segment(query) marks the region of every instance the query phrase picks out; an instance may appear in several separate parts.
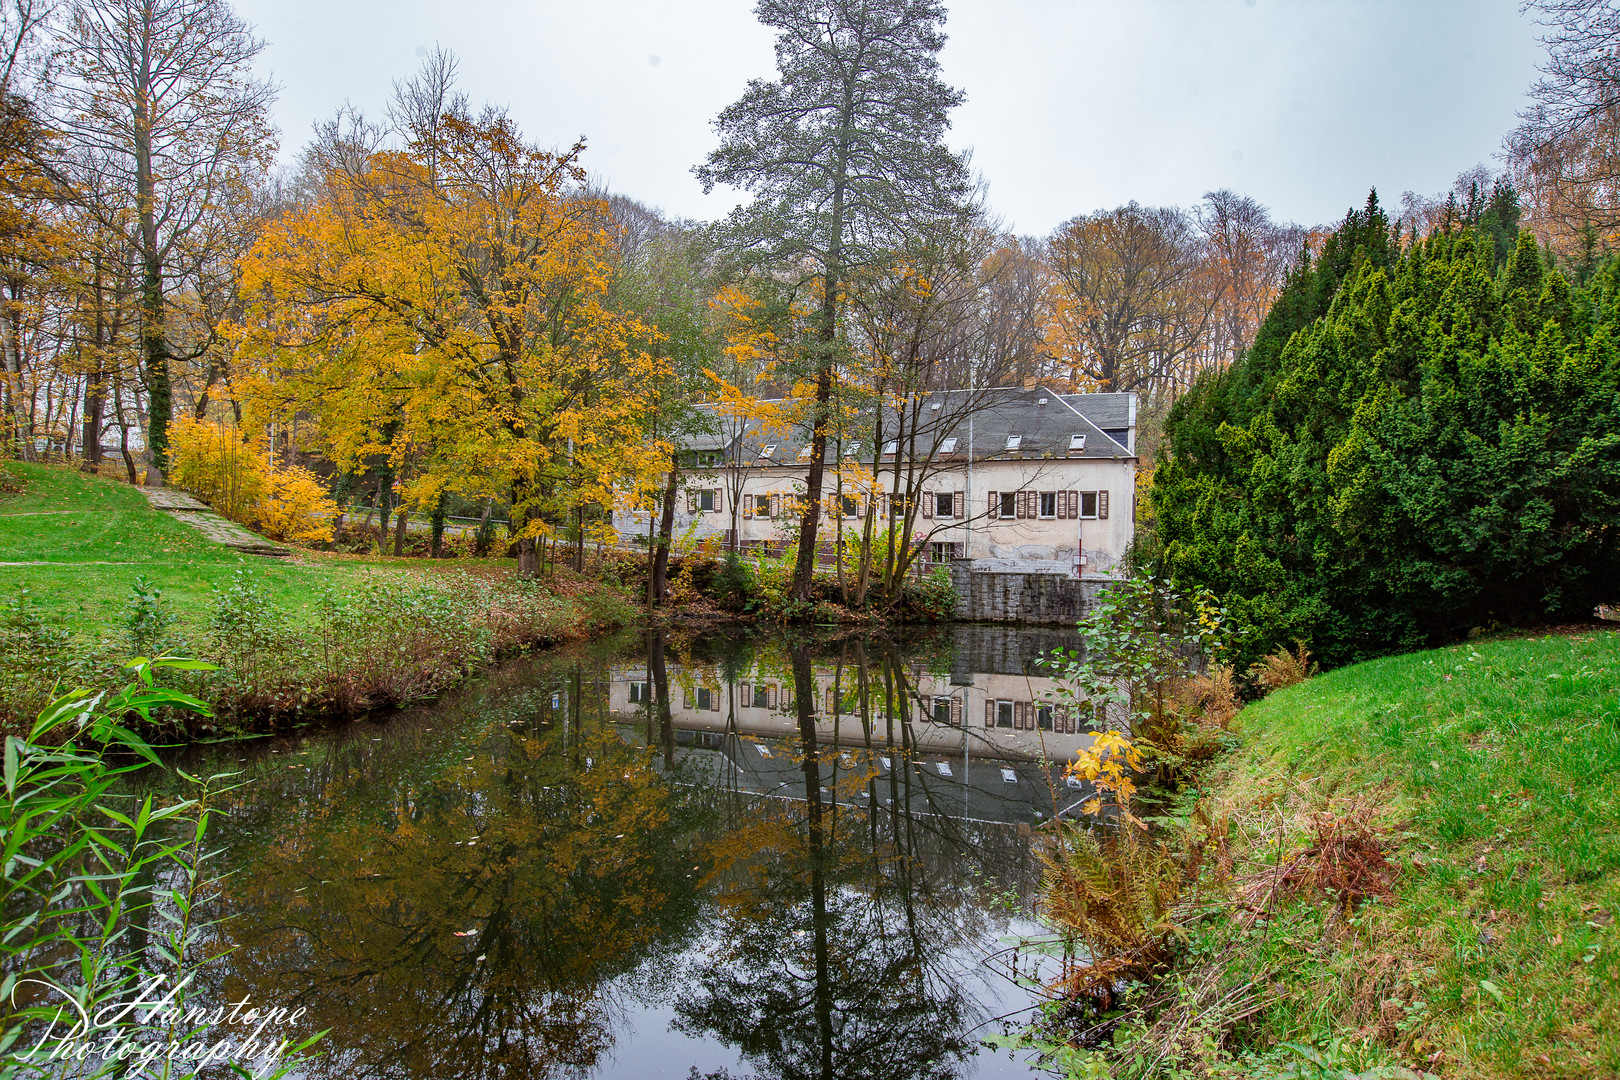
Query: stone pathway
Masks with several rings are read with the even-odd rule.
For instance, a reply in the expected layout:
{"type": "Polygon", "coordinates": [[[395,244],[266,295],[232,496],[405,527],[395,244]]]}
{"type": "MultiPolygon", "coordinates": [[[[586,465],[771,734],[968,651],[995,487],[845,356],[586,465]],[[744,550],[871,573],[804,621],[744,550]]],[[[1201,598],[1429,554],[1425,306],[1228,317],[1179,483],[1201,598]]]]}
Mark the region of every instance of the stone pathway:
{"type": "Polygon", "coordinates": [[[291,555],[290,550],[279,546],[212,511],[207,505],[182,492],[164,488],[156,489],[144,487],[140,489],[156,509],[169,513],[177,519],[196,529],[209,539],[238,551],[250,554],[277,557],[291,555]]]}

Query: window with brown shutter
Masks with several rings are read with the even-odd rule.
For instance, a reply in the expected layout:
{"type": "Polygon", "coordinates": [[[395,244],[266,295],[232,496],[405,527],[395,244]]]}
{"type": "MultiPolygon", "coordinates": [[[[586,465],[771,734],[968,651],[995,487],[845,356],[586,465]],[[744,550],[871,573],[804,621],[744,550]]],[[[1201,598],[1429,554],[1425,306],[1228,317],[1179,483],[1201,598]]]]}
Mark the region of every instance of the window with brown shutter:
{"type": "Polygon", "coordinates": [[[931,491],[925,491],[922,503],[922,517],[932,519],[935,507],[935,492],[931,491]]]}
{"type": "Polygon", "coordinates": [[[996,702],[993,700],[986,700],[985,705],[985,728],[993,728],[996,726],[996,702]]]}
{"type": "Polygon", "coordinates": [[[698,497],[696,491],[688,491],[688,512],[692,514],[697,513],[697,501],[698,497]]]}
{"type": "Polygon", "coordinates": [[[778,689],[775,685],[767,687],[767,694],[768,708],[775,709],[778,707],[778,689]]]}
{"type": "Polygon", "coordinates": [[[780,515],[780,496],[774,494],[769,496],[769,515],[774,518],[780,515]]]}
{"type": "Polygon", "coordinates": [[[714,499],[713,508],[716,513],[724,513],[723,493],[723,489],[714,489],[714,499]]]}
{"type": "Polygon", "coordinates": [[[743,519],[751,519],[753,516],[753,502],[746,497],[741,500],[742,514],[743,519]]]}
{"type": "Polygon", "coordinates": [[[951,723],[956,726],[961,726],[963,719],[963,702],[961,696],[953,696],[951,699],[951,723]]]}
{"type": "Polygon", "coordinates": [[[1068,501],[1068,517],[1076,520],[1079,516],[1079,492],[1076,490],[1072,490],[1067,493],[1068,501]]]}
{"type": "Polygon", "coordinates": [[[999,517],[1000,504],[1000,500],[998,492],[990,490],[988,499],[989,509],[989,516],[993,519],[999,517]]]}
{"type": "Polygon", "coordinates": [[[1021,490],[1016,493],[1016,519],[1026,519],[1027,515],[1027,492],[1021,490]]]}
{"type": "Polygon", "coordinates": [[[955,491],[953,494],[953,517],[957,519],[961,519],[965,517],[965,493],[961,491],[955,491]]]}
{"type": "Polygon", "coordinates": [[[738,686],[740,700],[746,705],[752,705],[752,699],[751,684],[747,682],[740,682],[738,686]]]}
{"type": "Polygon", "coordinates": [[[1099,519],[1107,519],[1109,515],[1109,492],[1105,491],[1098,491],[1098,515],[1099,519]]]}

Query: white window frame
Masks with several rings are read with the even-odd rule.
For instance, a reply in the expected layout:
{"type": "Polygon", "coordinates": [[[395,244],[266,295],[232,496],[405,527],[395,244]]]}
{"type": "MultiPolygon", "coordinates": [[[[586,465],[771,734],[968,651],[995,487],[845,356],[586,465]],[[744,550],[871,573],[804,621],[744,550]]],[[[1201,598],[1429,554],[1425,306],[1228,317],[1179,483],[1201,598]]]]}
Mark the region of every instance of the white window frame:
{"type": "Polygon", "coordinates": [[[1084,433],[1071,435],[1068,449],[1070,453],[1075,453],[1084,451],[1087,437],[1084,433]]]}
{"type": "Polygon", "coordinates": [[[776,450],[777,444],[767,444],[760,450],[759,458],[770,458],[776,450]]]}
{"type": "Polygon", "coordinates": [[[1011,729],[1016,725],[1016,716],[1015,701],[997,699],[996,704],[996,725],[998,729],[1005,727],[1011,729]],[[1006,724],[1001,723],[1004,709],[1006,717],[1006,724]]]}
{"type": "Polygon", "coordinates": [[[1098,491],[1080,491],[1079,496],[1079,512],[1078,517],[1083,520],[1099,520],[1100,497],[1098,491]],[[1091,501],[1091,513],[1086,512],[1088,496],[1091,501]]]}
{"type": "Polygon", "coordinates": [[[1014,491],[1010,492],[998,492],[1000,503],[996,520],[1009,520],[1016,519],[1017,501],[1018,492],[1014,491]],[[1009,513],[1009,504],[1011,508],[1009,513]]]}
{"type": "Polygon", "coordinates": [[[696,490],[695,497],[698,513],[714,513],[717,500],[717,489],[704,488],[696,490]],[[704,505],[706,499],[708,506],[704,505]]]}
{"type": "Polygon", "coordinates": [[[1057,501],[1061,494],[1057,492],[1043,491],[1037,493],[1037,518],[1043,520],[1055,520],[1057,516],[1057,501]],[[1052,513],[1047,513],[1045,508],[1047,499],[1051,499],[1052,513]]]}
{"type": "Polygon", "coordinates": [[[955,452],[958,444],[958,437],[948,437],[941,443],[939,451],[942,454],[950,454],[955,452]]]}
{"type": "Polygon", "coordinates": [[[935,519],[954,519],[955,513],[954,509],[955,495],[954,491],[936,491],[933,496],[935,500],[934,515],[935,519]]]}
{"type": "Polygon", "coordinates": [[[1008,435],[1004,449],[1005,452],[1015,452],[1021,450],[1022,435],[1008,435]]]}
{"type": "Polygon", "coordinates": [[[770,510],[771,496],[767,494],[756,494],[748,497],[754,500],[754,517],[771,517],[770,510]]]}

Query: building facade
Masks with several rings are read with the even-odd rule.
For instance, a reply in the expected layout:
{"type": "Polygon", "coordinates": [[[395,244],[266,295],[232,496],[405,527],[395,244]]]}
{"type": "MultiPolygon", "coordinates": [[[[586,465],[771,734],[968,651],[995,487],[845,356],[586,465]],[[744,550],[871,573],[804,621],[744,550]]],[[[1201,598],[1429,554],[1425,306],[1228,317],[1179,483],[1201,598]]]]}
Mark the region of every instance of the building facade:
{"type": "MultiPolygon", "coordinates": [[[[1137,404],[1135,394],[1061,394],[1038,387],[933,393],[915,403],[907,415],[886,415],[883,430],[900,434],[875,447],[829,440],[823,504],[847,532],[859,530],[870,507],[880,532],[910,513],[913,540],[929,563],[968,558],[976,569],[1111,575],[1134,538],[1137,404]]],[[[730,432],[718,421],[719,433],[689,440],[690,468],[676,514],[676,534],[699,539],[718,535],[743,551],[784,547],[798,520],[811,454],[805,434],[763,422],[736,422],[730,432]]],[[[644,513],[630,527],[645,527],[644,513]]],[[[824,517],[824,540],[832,539],[824,517]]]]}

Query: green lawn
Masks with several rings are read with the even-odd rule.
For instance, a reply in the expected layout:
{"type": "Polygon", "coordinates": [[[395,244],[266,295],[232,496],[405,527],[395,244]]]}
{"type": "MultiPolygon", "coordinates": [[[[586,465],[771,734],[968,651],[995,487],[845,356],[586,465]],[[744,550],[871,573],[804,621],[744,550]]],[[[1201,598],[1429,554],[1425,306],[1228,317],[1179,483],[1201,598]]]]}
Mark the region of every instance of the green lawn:
{"type": "Polygon", "coordinates": [[[93,642],[116,632],[138,574],[153,581],[187,625],[200,625],[213,608],[213,586],[228,579],[238,567],[250,566],[279,606],[293,612],[309,611],[318,586],[352,584],[368,577],[429,573],[452,568],[508,575],[516,566],[509,560],[431,560],[337,555],[299,550],[289,559],[244,555],[213,542],[170,515],[153,509],[141,492],[128,485],[63,467],[7,462],[4,468],[25,487],[20,495],[0,495],[0,563],[43,563],[48,565],[0,566],[0,599],[10,599],[25,587],[50,618],[62,620],[81,638],[93,642]]]}
{"type": "Polygon", "coordinates": [[[1307,845],[1312,814],[1371,805],[1399,875],[1392,899],[1363,905],[1347,926],[1330,920],[1331,901],[1305,900],[1241,931],[1242,918],[1218,917],[1199,931],[1199,947],[1218,953],[1277,997],[1277,1003],[1259,1018],[1249,1046],[1342,1037],[1347,1067],[1393,1058],[1449,1077],[1620,1077],[1620,632],[1594,631],[1488,640],[1352,665],[1272,695],[1240,714],[1245,745],[1215,775],[1216,805],[1230,817],[1238,880],[1307,845]]]}

